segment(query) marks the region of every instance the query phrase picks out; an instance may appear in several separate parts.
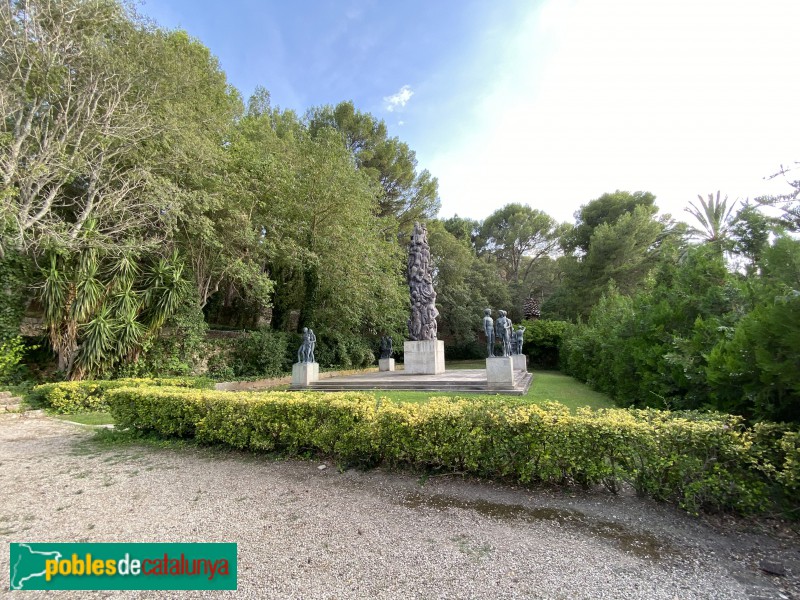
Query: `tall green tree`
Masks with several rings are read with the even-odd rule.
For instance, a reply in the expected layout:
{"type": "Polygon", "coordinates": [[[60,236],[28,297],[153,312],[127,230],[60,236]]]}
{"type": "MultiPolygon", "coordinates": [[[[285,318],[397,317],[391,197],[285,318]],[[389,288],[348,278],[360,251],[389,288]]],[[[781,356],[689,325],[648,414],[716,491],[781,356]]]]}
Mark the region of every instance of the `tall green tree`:
{"type": "Polygon", "coordinates": [[[588,252],[591,239],[596,229],[602,225],[613,225],[625,214],[633,213],[637,207],[642,207],[643,211],[653,218],[657,212],[654,195],[644,191],[630,192],[617,190],[616,192],[605,194],[583,206],[576,213],[576,223],[574,228],[569,234],[564,236],[563,242],[566,250],[571,252],[577,249],[581,252],[588,252]]]}
{"type": "Polygon", "coordinates": [[[460,241],[467,243],[472,249],[475,254],[485,246],[485,241],[481,237],[481,229],[482,223],[474,219],[459,217],[457,214],[452,217],[442,220],[445,229],[460,241]]]}
{"type": "Polygon", "coordinates": [[[11,246],[29,253],[53,246],[74,247],[81,239],[80,232],[90,220],[94,223],[96,241],[111,244],[122,235],[140,231],[158,221],[158,210],[145,192],[146,170],[135,159],[138,146],[158,131],[148,111],[148,95],[152,90],[146,78],[127,67],[127,58],[137,54],[141,30],[120,3],[110,0],[11,0],[0,5],[0,100],[0,256],[11,246]]]}
{"type": "Polygon", "coordinates": [[[507,205],[491,214],[479,227],[472,241],[480,256],[492,256],[497,269],[509,287],[509,306],[505,307],[512,318],[518,320],[522,318],[525,300],[534,293],[542,293],[544,287],[533,276],[543,262],[551,261],[560,251],[560,241],[568,226],[558,224],[552,217],[541,211],[522,204],[514,203],[507,205]]]}
{"type": "Polygon", "coordinates": [[[139,58],[156,83],[157,93],[150,96],[150,113],[160,124],[161,134],[149,140],[142,152],[142,159],[150,165],[152,194],[159,200],[163,220],[170,227],[169,240],[186,259],[197,290],[196,298],[201,309],[213,294],[227,286],[250,290],[263,306],[268,306],[272,283],[262,270],[265,258],[261,224],[256,222],[257,200],[245,190],[246,178],[241,171],[243,167],[233,148],[236,123],[241,119],[244,108],[237,91],[229,86],[217,60],[205,46],[182,31],[155,31],[149,32],[139,58]]]}
{"type": "Polygon", "coordinates": [[[779,209],[782,213],[782,221],[785,227],[792,231],[796,231],[800,230],[800,179],[796,178],[797,170],[800,162],[796,162],[789,166],[781,166],[777,172],[766,178],[769,179],[783,179],[789,187],[789,190],[780,194],[768,195],[757,198],[756,201],[759,205],[775,207],[779,209]]]}
{"type": "Polygon", "coordinates": [[[384,121],[375,119],[371,114],[356,110],[353,102],[349,101],[332,106],[325,106],[310,110],[306,118],[311,136],[329,126],[340,132],[347,148],[352,154],[358,167],[381,186],[382,191],[378,203],[378,215],[382,217],[392,216],[397,219],[401,232],[409,232],[415,221],[434,217],[439,210],[438,181],[427,170],[417,171],[416,153],[396,137],[390,137],[384,121]]]}
{"type": "Polygon", "coordinates": [[[558,248],[561,230],[555,220],[544,212],[526,205],[511,203],[491,214],[483,223],[480,230],[482,239],[485,240],[485,250],[493,253],[504,266],[507,280],[517,283],[525,279],[535,261],[552,253],[558,248]],[[524,257],[532,259],[525,264],[524,257]]]}
{"type": "Polygon", "coordinates": [[[756,271],[761,261],[764,249],[768,247],[771,233],[780,233],[781,228],[775,219],[765,216],[756,205],[745,204],[737,213],[730,228],[731,248],[733,253],[744,260],[744,265],[747,273],[752,274],[756,271]]]}
{"type": "Polygon", "coordinates": [[[331,127],[319,127],[313,136],[293,114],[270,109],[266,94],[262,94],[249,105],[247,114],[240,122],[230,150],[242,175],[242,193],[254,203],[253,219],[260,227],[266,274],[276,282],[272,296],[274,327],[282,329],[289,327],[292,311],[300,312],[300,326],[312,326],[331,333],[354,334],[398,331],[405,320],[402,266],[404,262],[396,237],[382,235],[389,225],[377,214],[380,188],[367,173],[357,167],[339,131],[331,127]]]}
{"type": "Polygon", "coordinates": [[[562,284],[542,309],[547,316],[568,319],[587,316],[611,283],[620,294],[633,295],[645,281],[648,275],[657,263],[661,247],[666,239],[670,239],[668,225],[664,220],[656,219],[654,207],[646,203],[634,206],[632,211],[622,211],[616,220],[601,222],[593,228],[585,254],[578,254],[567,257],[560,263],[564,271],[562,284]]]}

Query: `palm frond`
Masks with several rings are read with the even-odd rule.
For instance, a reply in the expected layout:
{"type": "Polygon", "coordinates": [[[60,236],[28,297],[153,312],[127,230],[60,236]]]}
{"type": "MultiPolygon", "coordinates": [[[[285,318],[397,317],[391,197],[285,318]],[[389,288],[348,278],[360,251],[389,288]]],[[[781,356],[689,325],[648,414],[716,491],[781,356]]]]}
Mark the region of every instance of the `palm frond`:
{"type": "Polygon", "coordinates": [[[693,202],[684,210],[692,215],[702,227],[700,228],[691,226],[688,230],[690,235],[708,242],[721,244],[729,238],[730,229],[733,224],[733,212],[736,206],[735,200],[729,207],[727,195],[723,200],[719,190],[715,197],[713,193],[708,194],[708,202],[699,194],[700,207],[693,202]]]}

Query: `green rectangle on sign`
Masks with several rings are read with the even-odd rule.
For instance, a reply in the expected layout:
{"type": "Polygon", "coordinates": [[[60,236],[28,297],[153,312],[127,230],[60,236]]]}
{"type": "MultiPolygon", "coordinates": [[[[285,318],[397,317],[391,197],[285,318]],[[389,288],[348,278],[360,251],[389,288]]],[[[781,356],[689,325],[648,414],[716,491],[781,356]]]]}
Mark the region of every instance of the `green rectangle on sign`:
{"type": "Polygon", "coordinates": [[[10,543],[10,590],[237,590],[237,545],[233,543],[10,543]]]}

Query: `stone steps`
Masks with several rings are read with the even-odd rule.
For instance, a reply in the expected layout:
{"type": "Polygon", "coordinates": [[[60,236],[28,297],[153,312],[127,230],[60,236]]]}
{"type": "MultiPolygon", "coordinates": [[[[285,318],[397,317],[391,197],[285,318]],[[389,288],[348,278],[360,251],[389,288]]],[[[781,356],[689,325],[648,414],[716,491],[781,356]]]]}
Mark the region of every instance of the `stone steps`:
{"type": "MultiPolygon", "coordinates": [[[[522,395],[525,393],[517,389],[499,389],[487,390],[486,388],[472,389],[455,388],[451,389],[431,388],[393,388],[390,390],[386,388],[361,388],[343,387],[332,387],[323,389],[311,387],[302,389],[314,391],[331,392],[364,391],[389,391],[428,392],[435,396],[435,392],[448,393],[461,393],[491,395],[522,395]]],[[[294,388],[289,391],[301,391],[301,388],[294,388]]]]}
{"type": "Polygon", "coordinates": [[[372,381],[364,379],[349,381],[345,378],[333,378],[313,382],[307,387],[291,387],[290,389],[332,392],[351,391],[374,391],[378,390],[397,391],[407,391],[488,394],[517,395],[524,395],[529,388],[532,381],[532,374],[520,371],[516,374],[513,388],[505,388],[489,390],[485,381],[480,381],[460,379],[455,374],[452,378],[427,381],[422,378],[417,379],[403,376],[372,381]]]}

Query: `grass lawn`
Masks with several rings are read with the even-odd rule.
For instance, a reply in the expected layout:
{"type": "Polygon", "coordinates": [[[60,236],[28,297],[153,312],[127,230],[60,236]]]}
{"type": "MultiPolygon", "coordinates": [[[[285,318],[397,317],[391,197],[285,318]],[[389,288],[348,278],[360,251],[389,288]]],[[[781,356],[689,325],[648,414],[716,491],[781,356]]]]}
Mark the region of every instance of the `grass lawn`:
{"type": "MultiPolygon", "coordinates": [[[[587,406],[594,409],[607,408],[615,408],[614,404],[610,398],[604,394],[592,390],[587,386],[573,378],[554,371],[540,371],[534,373],[532,384],[527,394],[523,396],[513,396],[509,398],[520,399],[533,403],[541,403],[547,401],[554,401],[562,403],[573,410],[577,408],[587,406]]],[[[426,402],[431,396],[442,397],[475,397],[481,394],[435,392],[375,391],[375,398],[387,398],[394,401],[409,402],[426,402]]],[[[447,370],[485,368],[485,361],[460,361],[446,364],[447,370]]]]}
{"type": "Polygon", "coordinates": [[[523,397],[534,402],[542,402],[547,400],[558,401],[573,409],[580,407],[588,406],[595,409],[616,407],[612,400],[606,395],[593,390],[586,385],[569,376],[553,371],[535,372],[529,392],[523,397]]]}

